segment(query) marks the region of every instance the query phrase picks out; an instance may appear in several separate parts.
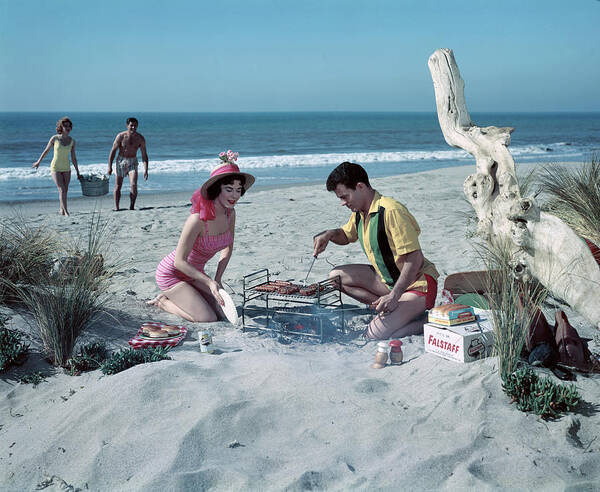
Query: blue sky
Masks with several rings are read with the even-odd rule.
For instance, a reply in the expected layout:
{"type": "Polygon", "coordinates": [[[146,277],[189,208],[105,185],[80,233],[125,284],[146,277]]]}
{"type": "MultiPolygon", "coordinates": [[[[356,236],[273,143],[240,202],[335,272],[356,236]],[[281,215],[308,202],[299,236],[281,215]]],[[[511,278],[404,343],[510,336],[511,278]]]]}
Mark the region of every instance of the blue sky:
{"type": "Polygon", "coordinates": [[[465,83],[469,111],[600,111],[600,0],[501,0],[438,1],[428,0],[292,0],[128,1],[0,0],[0,111],[427,111],[435,111],[433,88],[427,65],[428,56],[440,46],[453,49],[465,83]]]}

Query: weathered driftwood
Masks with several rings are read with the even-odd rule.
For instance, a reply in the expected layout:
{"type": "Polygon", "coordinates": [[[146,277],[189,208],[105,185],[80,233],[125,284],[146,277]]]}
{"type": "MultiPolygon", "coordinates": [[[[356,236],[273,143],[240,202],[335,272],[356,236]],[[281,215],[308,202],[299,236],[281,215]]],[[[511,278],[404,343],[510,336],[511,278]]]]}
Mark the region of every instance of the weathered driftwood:
{"type": "Polygon", "coordinates": [[[507,148],[513,128],[481,127],[473,125],[466,106],[463,81],[451,50],[439,49],[432,54],[428,62],[433,81],[439,122],[445,139],[449,145],[464,149],[476,158],[476,173],[468,177],[464,184],[464,193],[476,212],[478,219],[478,233],[489,242],[509,240],[513,248],[513,266],[515,275],[522,278],[535,277],[555,296],[563,300],[592,323],[600,328],[600,270],[587,246],[566,224],[556,217],[541,211],[533,198],[521,198],[513,159],[507,148]]]}

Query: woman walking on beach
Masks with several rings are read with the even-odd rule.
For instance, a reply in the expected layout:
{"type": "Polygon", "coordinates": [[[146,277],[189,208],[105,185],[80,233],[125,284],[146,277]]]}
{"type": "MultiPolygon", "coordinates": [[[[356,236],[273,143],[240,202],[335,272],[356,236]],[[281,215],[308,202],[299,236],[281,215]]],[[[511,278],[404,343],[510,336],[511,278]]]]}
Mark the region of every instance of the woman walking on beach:
{"type": "Polygon", "coordinates": [[[241,172],[235,162],[239,154],[230,151],[220,153],[220,158],[223,162],[211,172],[210,178],[193,194],[190,214],[185,223],[176,249],[162,260],[156,269],[156,282],[162,292],[148,303],[193,322],[212,322],[219,318],[224,301],[219,293],[223,274],[231,256],[233,248],[235,223],[235,204],[256,179],[252,175],[241,172]],[[219,251],[221,252],[214,279],[210,278],[204,271],[205,264],[219,251]]]}
{"type": "Polygon", "coordinates": [[[58,189],[60,207],[59,214],[69,216],[67,208],[67,193],[71,175],[69,159],[69,152],[79,180],[80,176],[75,150],[75,140],[69,135],[72,128],[72,121],[67,117],[63,117],[56,123],[56,130],[57,134],[51,137],[46,147],[38,160],[31,166],[37,169],[44,158],[54,145],[54,155],[50,167],[52,177],[58,189]]]}

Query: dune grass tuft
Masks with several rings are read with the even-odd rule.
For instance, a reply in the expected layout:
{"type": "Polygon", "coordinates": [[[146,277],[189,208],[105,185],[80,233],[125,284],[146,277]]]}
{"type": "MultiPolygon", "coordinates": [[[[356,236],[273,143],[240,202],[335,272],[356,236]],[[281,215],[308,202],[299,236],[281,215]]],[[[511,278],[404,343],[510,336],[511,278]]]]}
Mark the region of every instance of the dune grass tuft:
{"type": "Polygon", "coordinates": [[[10,218],[0,218],[0,303],[13,302],[17,300],[15,286],[27,284],[35,284],[49,272],[53,263],[53,257],[58,248],[58,242],[53,234],[42,226],[32,226],[22,217],[17,216],[10,218]]]}
{"type": "Polygon", "coordinates": [[[13,285],[18,297],[24,304],[35,320],[35,325],[39,331],[44,349],[50,361],[55,365],[64,367],[71,356],[75,343],[87,325],[103,312],[109,298],[107,290],[111,269],[105,266],[103,256],[109,247],[110,237],[107,233],[107,222],[102,220],[99,214],[93,214],[90,223],[84,246],[76,251],[68,251],[66,258],[70,261],[56,261],[53,268],[46,268],[40,271],[37,277],[28,284],[13,285]]]}
{"type": "Polygon", "coordinates": [[[600,246],[600,161],[599,157],[593,157],[591,161],[573,169],[562,166],[546,166],[539,178],[540,185],[547,199],[544,205],[544,209],[562,220],[580,236],[600,246]]]}
{"type": "Polygon", "coordinates": [[[532,280],[527,282],[515,278],[512,262],[513,254],[512,245],[508,242],[498,242],[477,245],[476,250],[489,272],[486,288],[490,309],[492,313],[491,319],[495,335],[494,352],[498,357],[500,374],[503,381],[517,369],[519,361],[524,346],[528,328],[535,314],[547,296],[547,290],[538,283],[532,280]]]}

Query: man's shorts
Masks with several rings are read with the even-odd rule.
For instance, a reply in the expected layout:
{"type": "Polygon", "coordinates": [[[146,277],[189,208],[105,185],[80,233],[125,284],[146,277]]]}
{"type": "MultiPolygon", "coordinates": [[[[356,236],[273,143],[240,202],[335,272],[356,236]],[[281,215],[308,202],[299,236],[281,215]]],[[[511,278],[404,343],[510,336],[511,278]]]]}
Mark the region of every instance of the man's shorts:
{"type": "Polygon", "coordinates": [[[133,157],[129,158],[121,156],[117,157],[116,170],[116,176],[123,178],[129,174],[129,172],[138,170],[138,162],[137,157],[133,157]]]}

